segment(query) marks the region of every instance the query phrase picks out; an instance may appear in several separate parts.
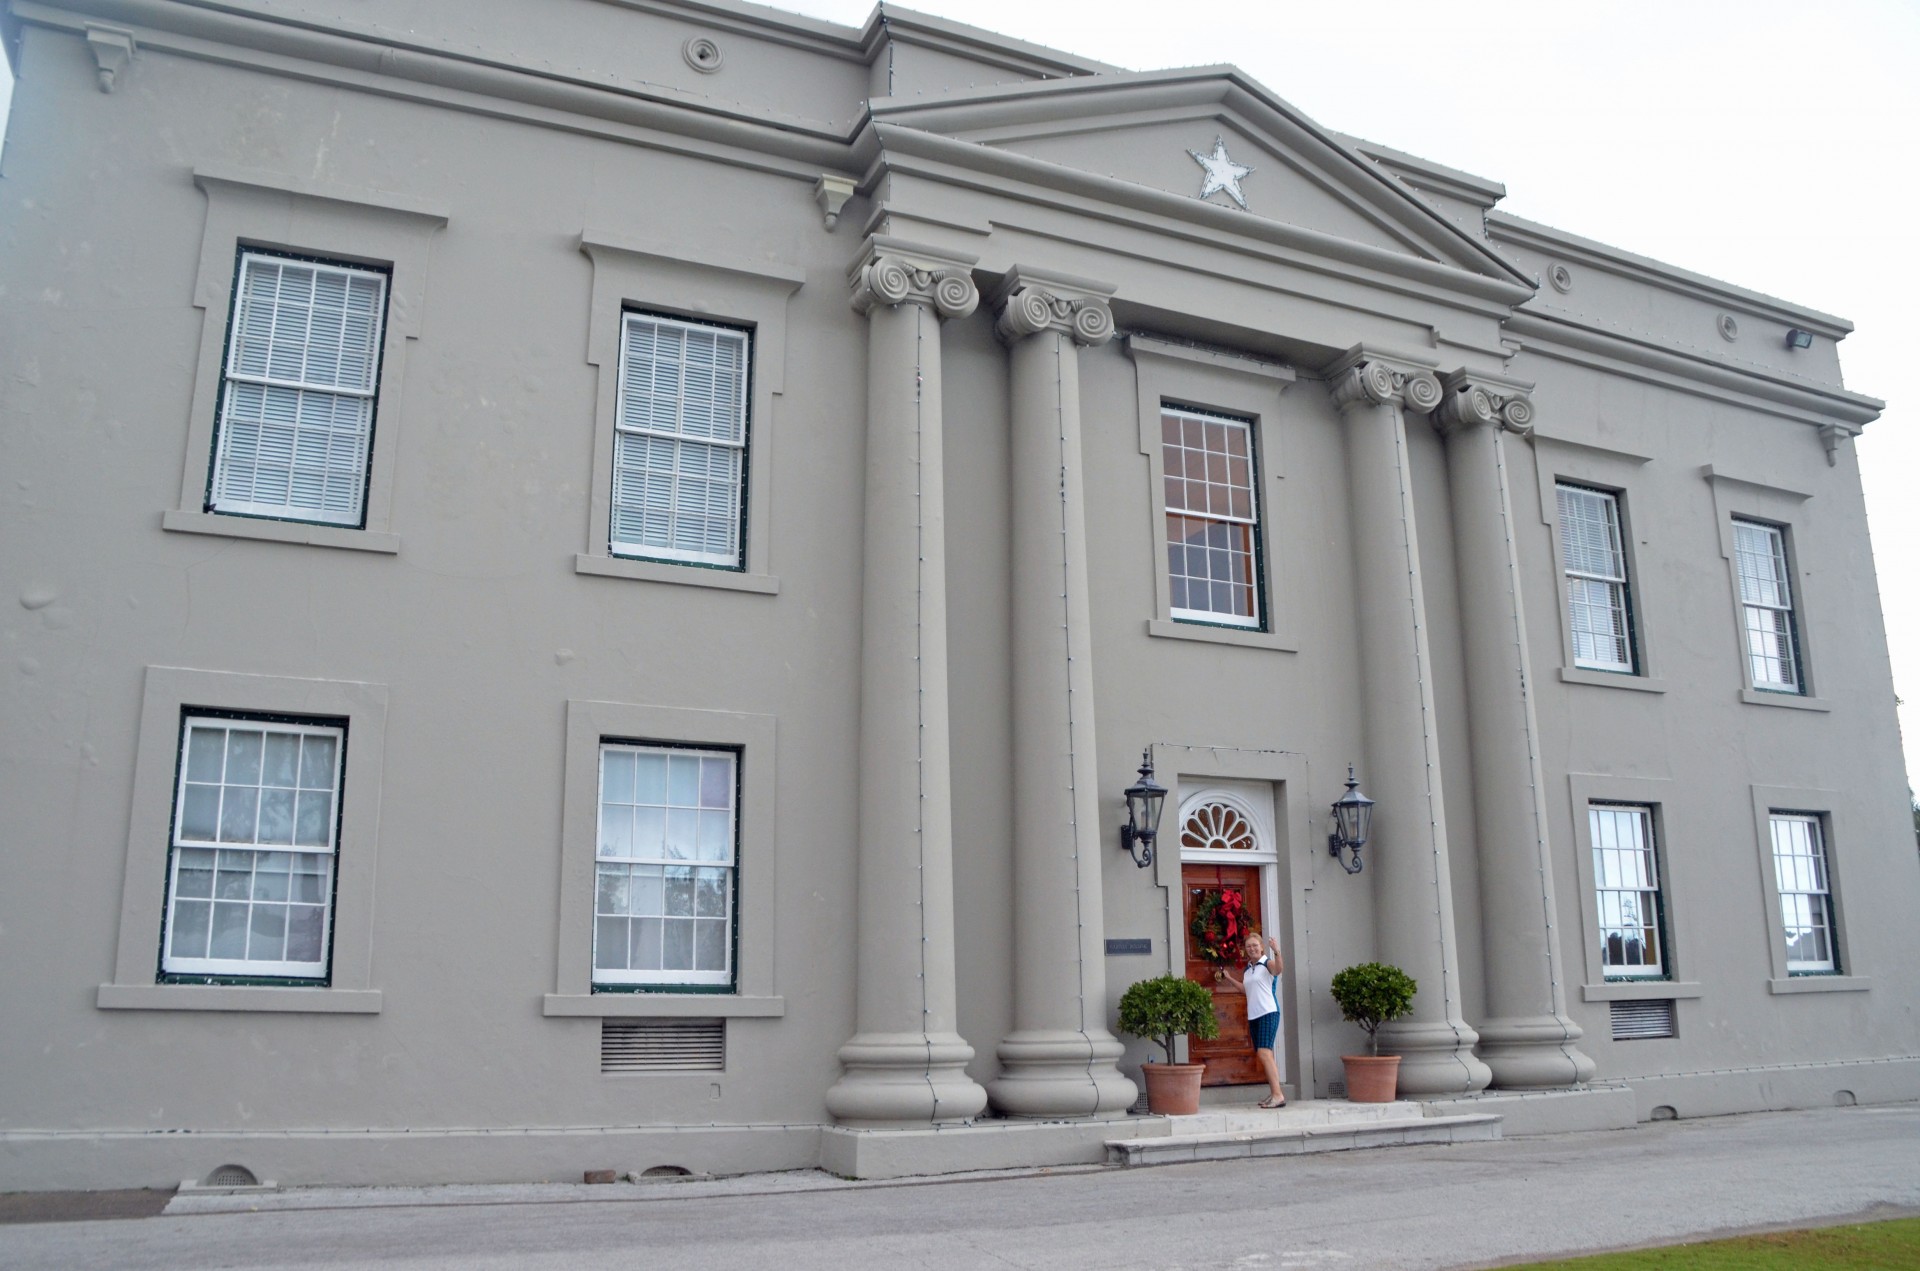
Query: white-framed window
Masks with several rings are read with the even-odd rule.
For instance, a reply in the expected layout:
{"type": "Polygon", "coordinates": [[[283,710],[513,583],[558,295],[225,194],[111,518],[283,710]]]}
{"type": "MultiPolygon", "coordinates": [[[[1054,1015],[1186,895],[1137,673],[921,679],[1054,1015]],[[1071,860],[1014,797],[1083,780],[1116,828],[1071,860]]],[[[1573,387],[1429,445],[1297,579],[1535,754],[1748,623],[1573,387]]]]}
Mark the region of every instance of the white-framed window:
{"type": "Polygon", "coordinates": [[[1769,817],[1776,884],[1780,901],[1788,974],[1831,973],[1839,970],[1834,935],[1834,907],[1820,816],[1812,814],[1774,811],[1769,817]]]}
{"type": "Polygon", "coordinates": [[[333,723],[189,714],[183,719],[173,817],[161,970],[168,976],[326,980],[328,969],[345,729],[333,723]]]}
{"type": "Polygon", "coordinates": [[[1627,571],[1618,494],[1559,481],[1556,486],[1562,550],[1562,560],[1575,665],[1581,668],[1630,674],[1636,672],[1627,571]]]}
{"type": "Polygon", "coordinates": [[[387,275],[375,270],[241,249],[238,258],[207,507],[212,512],[358,527],[363,524],[387,298],[387,275]]]}
{"type": "Polygon", "coordinates": [[[1670,978],[1663,933],[1664,909],[1652,808],[1640,805],[1591,803],[1588,812],[1593,855],[1602,967],[1607,978],[1670,978]]]}
{"type": "Polygon", "coordinates": [[[1253,429],[1250,421],[1165,404],[1161,412],[1168,574],[1173,619],[1257,628],[1262,624],[1259,552],[1260,543],[1253,429]]]}
{"type": "Polygon", "coordinates": [[[594,983],[618,986],[731,986],[734,982],[737,852],[738,754],[732,751],[655,746],[602,739],[600,750],[599,803],[593,955],[594,983]]]}
{"type": "Polygon", "coordinates": [[[743,330],[627,310],[622,317],[618,391],[615,428],[609,550],[615,556],[634,556],[741,569],[749,394],[750,334],[743,330]]]}
{"type": "Polygon", "coordinates": [[[1736,518],[1733,522],[1733,546],[1743,614],[1750,683],[1756,690],[1793,693],[1805,692],[1798,648],[1798,639],[1784,530],[1774,525],[1736,518]]]}

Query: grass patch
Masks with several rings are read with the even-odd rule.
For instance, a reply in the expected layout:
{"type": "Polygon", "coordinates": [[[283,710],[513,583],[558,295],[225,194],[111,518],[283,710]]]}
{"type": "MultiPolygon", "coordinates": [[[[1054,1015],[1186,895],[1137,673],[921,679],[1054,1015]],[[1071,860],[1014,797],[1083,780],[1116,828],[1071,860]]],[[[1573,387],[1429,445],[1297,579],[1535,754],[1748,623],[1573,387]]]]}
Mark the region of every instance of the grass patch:
{"type": "Polygon", "coordinates": [[[1508,1271],[1901,1271],[1920,1267],[1920,1217],[1875,1223],[1786,1232],[1644,1250],[1527,1264],[1508,1271]]]}

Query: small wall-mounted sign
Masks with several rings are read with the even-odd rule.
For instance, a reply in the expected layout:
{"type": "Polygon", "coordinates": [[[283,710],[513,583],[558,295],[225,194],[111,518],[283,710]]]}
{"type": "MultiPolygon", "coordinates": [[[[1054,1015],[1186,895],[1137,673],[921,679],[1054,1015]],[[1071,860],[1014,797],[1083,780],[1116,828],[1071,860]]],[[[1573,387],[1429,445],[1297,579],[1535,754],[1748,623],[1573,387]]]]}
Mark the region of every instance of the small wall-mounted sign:
{"type": "Polygon", "coordinates": [[[1106,939],[1105,950],[1107,956],[1144,956],[1152,954],[1152,942],[1150,938],[1123,938],[1119,939],[1106,939]]]}

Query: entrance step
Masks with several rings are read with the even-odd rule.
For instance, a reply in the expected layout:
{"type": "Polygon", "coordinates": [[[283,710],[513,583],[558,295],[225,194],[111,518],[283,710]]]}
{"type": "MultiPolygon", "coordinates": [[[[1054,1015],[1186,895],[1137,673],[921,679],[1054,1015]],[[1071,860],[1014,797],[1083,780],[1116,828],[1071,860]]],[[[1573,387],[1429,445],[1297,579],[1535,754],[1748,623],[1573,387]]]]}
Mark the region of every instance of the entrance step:
{"type": "Polygon", "coordinates": [[[1493,1140],[1501,1137],[1501,1116],[1487,1113],[1426,1116],[1420,1103],[1354,1104],[1336,1100],[1319,1100],[1281,1109],[1225,1108],[1166,1118],[1170,1132],[1160,1136],[1106,1140],[1109,1164],[1146,1165],[1315,1153],[1401,1145],[1493,1140]]]}

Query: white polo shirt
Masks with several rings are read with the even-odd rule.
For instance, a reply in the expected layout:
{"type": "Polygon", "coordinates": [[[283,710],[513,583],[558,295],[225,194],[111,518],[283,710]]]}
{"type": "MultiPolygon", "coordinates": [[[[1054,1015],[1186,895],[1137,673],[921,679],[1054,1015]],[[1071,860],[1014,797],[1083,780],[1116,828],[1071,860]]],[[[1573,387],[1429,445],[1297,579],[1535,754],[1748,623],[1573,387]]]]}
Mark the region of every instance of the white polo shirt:
{"type": "Polygon", "coordinates": [[[1267,962],[1272,954],[1267,954],[1260,961],[1249,965],[1244,974],[1243,983],[1247,1000],[1247,1016],[1250,1021],[1278,1011],[1276,991],[1277,978],[1268,968],[1267,962]]]}

